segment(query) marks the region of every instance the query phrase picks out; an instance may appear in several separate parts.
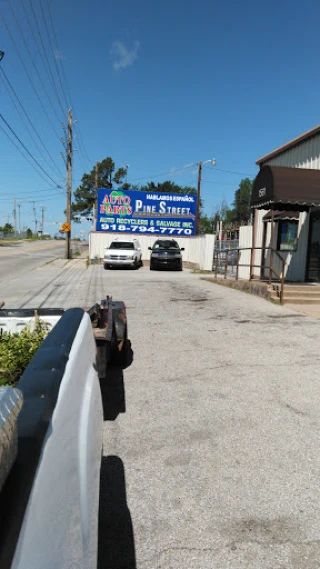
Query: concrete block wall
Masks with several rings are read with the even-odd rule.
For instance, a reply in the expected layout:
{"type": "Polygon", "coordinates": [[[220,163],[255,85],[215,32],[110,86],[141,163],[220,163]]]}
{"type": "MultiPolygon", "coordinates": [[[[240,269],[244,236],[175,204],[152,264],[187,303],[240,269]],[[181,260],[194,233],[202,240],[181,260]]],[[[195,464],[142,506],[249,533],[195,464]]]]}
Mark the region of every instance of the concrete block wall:
{"type": "MultiPolygon", "coordinates": [[[[178,245],[186,250],[183,253],[183,260],[186,266],[203,270],[212,270],[213,256],[215,239],[215,235],[203,235],[195,237],[179,237],[167,235],[163,235],[163,238],[173,238],[180,244],[178,245]]],[[[142,259],[147,262],[150,258],[150,252],[148,249],[149,245],[151,247],[158,237],[140,234],[138,235],[119,233],[95,232],[90,232],[89,237],[89,251],[90,259],[96,258],[103,259],[105,247],[108,247],[112,240],[116,238],[121,239],[131,239],[136,238],[139,240],[142,251],[142,259]]]]}

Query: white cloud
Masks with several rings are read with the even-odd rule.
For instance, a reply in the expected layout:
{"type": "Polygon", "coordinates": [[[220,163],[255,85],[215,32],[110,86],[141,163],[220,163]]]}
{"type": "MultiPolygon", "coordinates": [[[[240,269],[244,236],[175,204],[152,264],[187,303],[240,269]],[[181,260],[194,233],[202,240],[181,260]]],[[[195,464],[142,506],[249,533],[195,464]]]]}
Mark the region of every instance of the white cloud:
{"type": "Polygon", "coordinates": [[[57,48],[55,51],[55,59],[58,60],[65,60],[65,58],[57,48]]]}
{"type": "Polygon", "coordinates": [[[137,58],[140,47],[140,41],[135,41],[132,49],[127,49],[123,43],[119,41],[115,41],[112,45],[111,52],[111,56],[114,58],[113,67],[115,71],[119,71],[128,67],[132,65],[137,58]]]}

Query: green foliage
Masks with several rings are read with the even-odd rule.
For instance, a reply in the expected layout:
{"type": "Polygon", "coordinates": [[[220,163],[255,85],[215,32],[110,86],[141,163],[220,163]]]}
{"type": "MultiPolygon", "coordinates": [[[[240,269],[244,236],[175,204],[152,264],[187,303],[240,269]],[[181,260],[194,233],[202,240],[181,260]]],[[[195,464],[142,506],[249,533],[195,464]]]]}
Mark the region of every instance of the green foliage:
{"type": "Polygon", "coordinates": [[[170,193],[191,193],[196,195],[197,191],[194,187],[186,186],[182,186],[178,185],[171,181],[167,180],[167,181],[155,183],[153,182],[149,182],[145,185],[140,188],[141,191],[151,192],[170,193]]]}
{"type": "Polygon", "coordinates": [[[26,236],[29,240],[30,239],[33,237],[33,233],[31,229],[29,227],[26,232],[26,236]]]}
{"type": "Polygon", "coordinates": [[[2,227],[0,227],[0,231],[4,233],[6,236],[8,233],[12,233],[14,231],[14,227],[9,223],[7,223],[2,227]]]}
{"type": "Polygon", "coordinates": [[[22,374],[47,335],[49,331],[48,325],[37,318],[35,328],[32,332],[28,326],[19,333],[0,332],[0,385],[6,385],[15,386],[22,374]]]}
{"type": "MultiPolygon", "coordinates": [[[[85,216],[90,215],[94,206],[96,197],[96,168],[94,167],[89,174],[85,173],[82,177],[80,186],[74,191],[74,201],[71,206],[71,210],[73,219],[75,214],[80,214],[85,216]]],[[[123,182],[128,171],[124,168],[115,169],[115,164],[111,157],[108,157],[98,163],[98,187],[110,189],[115,186],[119,186],[119,189],[130,189],[130,184],[128,188],[123,188],[124,185],[128,186],[129,185],[123,182]]]]}
{"type": "Polygon", "coordinates": [[[239,189],[235,192],[235,196],[233,204],[235,221],[240,225],[243,224],[247,224],[250,219],[251,213],[250,205],[252,189],[253,189],[253,182],[248,178],[244,178],[246,179],[241,180],[239,185],[239,189]]]}

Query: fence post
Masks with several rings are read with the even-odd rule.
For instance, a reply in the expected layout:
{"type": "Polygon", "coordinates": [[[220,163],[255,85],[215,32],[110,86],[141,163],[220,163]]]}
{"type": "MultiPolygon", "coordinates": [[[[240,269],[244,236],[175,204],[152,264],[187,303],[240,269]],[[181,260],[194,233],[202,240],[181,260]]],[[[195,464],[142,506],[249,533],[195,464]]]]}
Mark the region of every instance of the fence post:
{"type": "Polygon", "coordinates": [[[238,280],[239,267],[240,251],[238,248],[237,254],[237,258],[236,273],[236,280],[238,280]]]}
{"type": "Polygon", "coordinates": [[[228,263],[228,256],[229,250],[226,251],[225,267],[224,279],[226,279],[227,275],[228,263]]]}

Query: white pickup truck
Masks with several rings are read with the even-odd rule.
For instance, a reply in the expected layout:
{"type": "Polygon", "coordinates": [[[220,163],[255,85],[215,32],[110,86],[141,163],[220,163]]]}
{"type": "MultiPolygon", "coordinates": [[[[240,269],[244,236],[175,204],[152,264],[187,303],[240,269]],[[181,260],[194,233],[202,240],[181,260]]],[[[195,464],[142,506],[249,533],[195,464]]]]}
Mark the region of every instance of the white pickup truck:
{"type": "MultiPolygon", "coordinates": [[[[100,386],[99,381],[107,381],[108,365],[115,357],[117,363],[128,359],[127,346],[127,327],[125,307],[122,302],[113,302],[109,297],[86,312],[78,307],[67,310],[39,309],[36,315],[49,324],[52,329],[24,372],[15,389],[4,387],[0,393],[0,569],[97,569],[99,489],[103,418],[100,386]]],[[[0,309],[0,328],[14,332],[35,321],[35,310],[10,310],[0,309]]]]}

